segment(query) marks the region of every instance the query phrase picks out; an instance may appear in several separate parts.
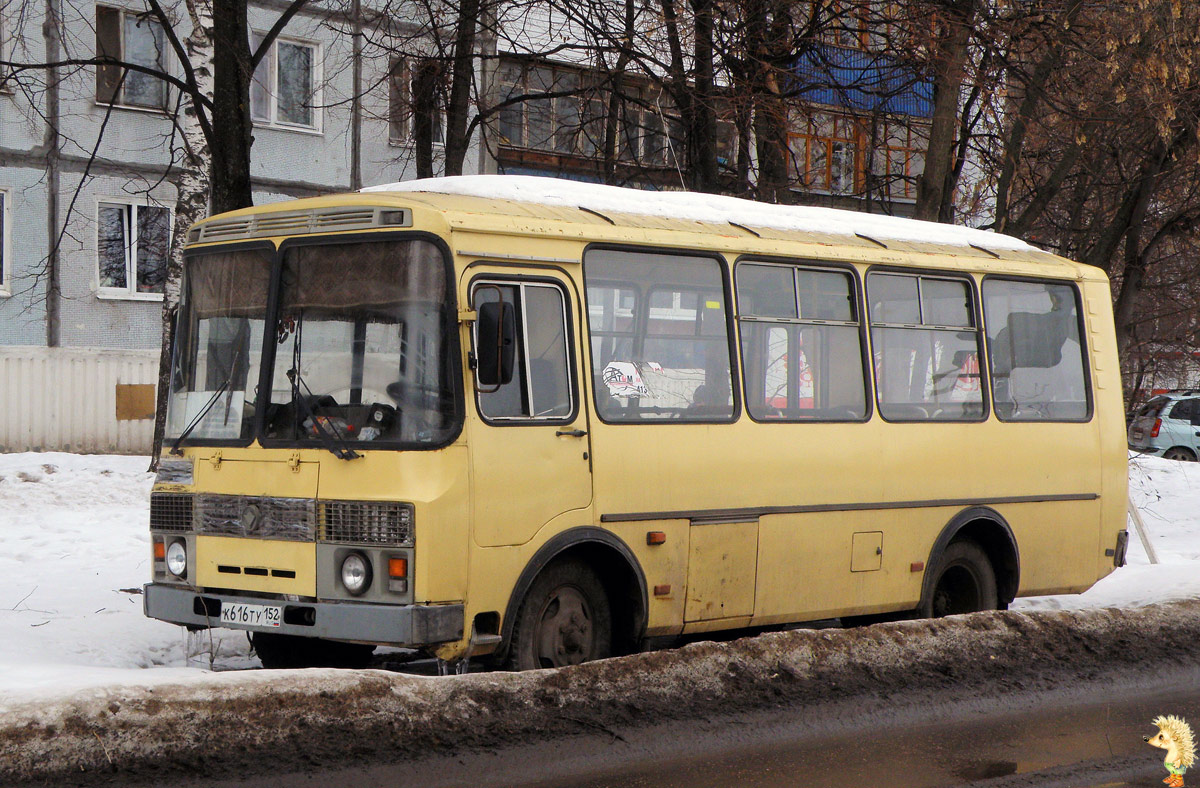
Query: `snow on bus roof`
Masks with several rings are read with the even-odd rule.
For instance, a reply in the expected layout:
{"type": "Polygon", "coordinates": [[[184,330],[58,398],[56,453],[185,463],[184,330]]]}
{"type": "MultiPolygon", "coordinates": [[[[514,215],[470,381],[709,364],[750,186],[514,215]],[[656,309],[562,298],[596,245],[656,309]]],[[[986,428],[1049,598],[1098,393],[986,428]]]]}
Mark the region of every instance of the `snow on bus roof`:
{"type": "Polygon", "coordinates": [[[830,208],[774,205],[733,197],[692,192],[648,191],[538,176],[502,175],[473,175],[413,180],[364,188],[361,192],[427,192],[589,209],[601,213],[621,213],[717,223],[734,223],[751,227],[853,236],[860,233],[875,239],[962,246],[970,245],[1024,252],[1037,251],[1035,247],[1013,237],[966,227],[830,208]]]}

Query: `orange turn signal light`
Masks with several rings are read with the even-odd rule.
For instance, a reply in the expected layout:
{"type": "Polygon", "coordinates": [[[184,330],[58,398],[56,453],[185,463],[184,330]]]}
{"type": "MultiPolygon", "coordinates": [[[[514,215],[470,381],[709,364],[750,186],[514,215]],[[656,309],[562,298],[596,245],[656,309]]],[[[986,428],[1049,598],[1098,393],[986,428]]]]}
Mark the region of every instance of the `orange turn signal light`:
{"type": "Polygon", "coordinates": [[[668,596],[671,592],[671,584],[664,584],[662,585],[655,585],[653,591],[655,596],[668,596]]]}
{"type": "Polygon", "coordinates": [[[165,542],[157,540],[153,542],[153,556],[156,561],[161,561],[165,560],[165,542]]]}
{"type": "Polygon", "coordinates": [[[397,578],[406,577],[408,568],[407,563],[407,558],[400,557],[400,558],[393,557],[388,559],[388,569],[389,577],[397,578]]]}
{"type": "Polygon", "coordinates": [[[646,545],[659,545],[665,543],[666,539],[666,535],[665,532],[657,531],[651,531],[646,533],[646,545]]]}

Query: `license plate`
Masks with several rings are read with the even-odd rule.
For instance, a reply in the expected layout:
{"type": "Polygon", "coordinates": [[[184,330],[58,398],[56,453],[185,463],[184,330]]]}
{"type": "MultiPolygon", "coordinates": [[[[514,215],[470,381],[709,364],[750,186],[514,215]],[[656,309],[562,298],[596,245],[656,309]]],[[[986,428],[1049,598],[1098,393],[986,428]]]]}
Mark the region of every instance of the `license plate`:
{"type": "Polygon", "coordinates": [[[221,607],[220,620],[222,624],[228,624],[278,628],[281,623],[281,616],[282,608],[277,606],[254,605],[237,603],[222,603],[221,607]]]}

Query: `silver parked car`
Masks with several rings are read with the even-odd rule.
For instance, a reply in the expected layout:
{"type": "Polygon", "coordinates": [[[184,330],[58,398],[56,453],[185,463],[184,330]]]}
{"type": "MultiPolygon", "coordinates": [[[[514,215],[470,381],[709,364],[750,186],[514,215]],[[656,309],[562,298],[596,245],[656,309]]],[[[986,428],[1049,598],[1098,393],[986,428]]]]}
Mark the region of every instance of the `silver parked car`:
{"type": "Polygon", "coordinates": [[[1200,456],[1200,390],[1185,390],[1172,392],[1154,397],[1141,408],[1131,422],[1128,431],[1128,443],[1130,448],[1140,452],[1159,455],[1167,459],[1194,461],[1200,456]]]}

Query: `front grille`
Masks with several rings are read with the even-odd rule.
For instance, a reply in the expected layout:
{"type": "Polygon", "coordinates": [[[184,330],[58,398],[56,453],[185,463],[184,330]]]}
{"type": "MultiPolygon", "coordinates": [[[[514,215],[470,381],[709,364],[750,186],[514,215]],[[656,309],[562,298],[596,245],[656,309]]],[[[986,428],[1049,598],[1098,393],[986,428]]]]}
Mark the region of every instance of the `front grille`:
{"type": "Polygon", "coordinates": [[[193,524],[193,496],[189,494],[152,493],[150,503],[150,528],[154,531],[180,533],[192,530],[193,524]]]}
{"type": "Polygon", "coordinates": [[[315,534],[315,502],[311,499],[218,495],[198,495],[196,499],[196,514],[197,530],[203,534],[296,541],[313,541],[315,534]]]}
{"type": "Polygon", "coordinates": [[[329,542],[397,546],[413,546],[413,508],[411,504],[391,502],[323,501],[320,505],[320,539],[329,542]]]}

